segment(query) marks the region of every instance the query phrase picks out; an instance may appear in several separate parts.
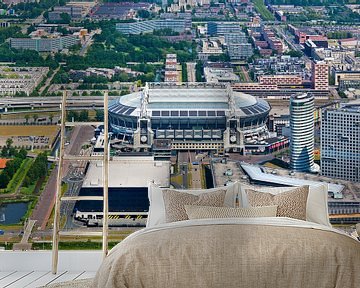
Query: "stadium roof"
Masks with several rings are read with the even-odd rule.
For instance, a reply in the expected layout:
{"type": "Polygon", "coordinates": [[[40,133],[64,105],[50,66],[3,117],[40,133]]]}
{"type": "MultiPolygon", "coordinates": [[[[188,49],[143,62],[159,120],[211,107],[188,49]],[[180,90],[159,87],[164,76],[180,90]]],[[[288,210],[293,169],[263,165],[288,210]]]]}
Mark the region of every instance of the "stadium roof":
{"type": "MultiPolygon", "coordinates": [[[[221,110],[223,111],[230,110],[229,91],[225,85],[212,85],[208,86],[204,85],[171,85],[151,85],[148,91],[148,102],[145,109],[152,111],[157,110],[221,110]]],[[[258,99],[253,96],[239,92],[235,92],[230,89],[236,114],[241,117],[252,116],[269,112],[270,108],[269,104],[264,99],[258,99]]],[[[110,103],[109,112],[114,114],[135,116],[139,116],[142,99],[142,92],[136,92],[122,96],[110,103]]]]}

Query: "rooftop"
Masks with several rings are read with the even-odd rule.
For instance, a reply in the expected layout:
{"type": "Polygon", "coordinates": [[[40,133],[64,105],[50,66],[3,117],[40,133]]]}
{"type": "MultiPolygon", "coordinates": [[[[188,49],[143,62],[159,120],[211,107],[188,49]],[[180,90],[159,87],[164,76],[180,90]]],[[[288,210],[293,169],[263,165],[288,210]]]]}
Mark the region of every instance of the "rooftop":
{"type": "Polygon", "coordinates": [[[10,159],[0,158],[0,169],[4,169],[6,166],[6,164],[9,160],[10,162],[10,159]]]}
{"type": "MultiPolygon", "coordinates": [[[[109,187],[147,187],[150,181],[154,181],[155,183],[165,187],[169,187],[170,175],[170,161],[157,161],[151,156],[144,156],[130,157],[122,156],[120,157],[113,157],[112,161],[109,162],[109,187]],[[141,174],[141,178],[137,176],[141,174]]],[[[103,182],[102,173],[103,167],[101,161],[92,161],[89,167],[83,183],[83,187],[103,187],[103,182]]]]}
{"type": "MultiPolygon", "coordinates": [[[[223,84],[207,83],[202,85],[187,84],[181,85],[176,84],[172,85],[150,85],[148,97],[148,102],[146,106],[147,110],[189,110],[196,109],[203,110],[207,109],[214,110],[230,110],[229,98],[232,93],[234,108],[239,115],[245,117],[250,115],[266,113],[270,110],[269,104],[264,100],[245,93],[228,90],[227,86],[223,84]]],[[[142,92],[137,92],[122,96],[110,103],[109,110],[111,113],[135,116],[139,116],[142,99],[142,92]]]]}
{"type": "Polygon", "coordinates": [[[255,181],[264,182],[278,186],[278,185],[289,186],[317,185],[322,184],[328,184],[329,192],[337,193],[341,193],[344,188],[344,186],[340,184],[333,184],[335,183],[317,181],[294,178],[276,175],[271,174],[263,172],[263,170],[258,166],[242,163],[241,167],[251,179],[255,181]]]}

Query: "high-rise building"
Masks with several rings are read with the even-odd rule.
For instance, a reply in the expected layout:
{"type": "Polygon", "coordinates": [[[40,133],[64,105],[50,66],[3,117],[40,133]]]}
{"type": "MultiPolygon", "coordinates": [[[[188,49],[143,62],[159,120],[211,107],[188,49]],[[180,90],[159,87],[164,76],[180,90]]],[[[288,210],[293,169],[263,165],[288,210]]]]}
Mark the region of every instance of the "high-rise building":
{"type": "Polygon", "coordinates": [[[316,90],[328,90],[329,88],[328,64],[324,62],[312,62],[312,76],[313,88],[316,90]]]}
{"type": "Polygon", "coordinates": [[[290,138],[290,147],[291,153],[290,164],[292,170],[299,171],[316,171],[314,161],[314,96],[309,93],[304,93],[302,94],[296,94],[291,96],[290,101],[290,129],[291,133],[290,138]]]}
{"type": "Polygon", "coordinates": [[[321,122],[321,174],[328,177],[344,179],[351,181],[360,182],[360,104],[355,105],[349,104],[338,108],[330,108],[323,111],[321,122]]]}

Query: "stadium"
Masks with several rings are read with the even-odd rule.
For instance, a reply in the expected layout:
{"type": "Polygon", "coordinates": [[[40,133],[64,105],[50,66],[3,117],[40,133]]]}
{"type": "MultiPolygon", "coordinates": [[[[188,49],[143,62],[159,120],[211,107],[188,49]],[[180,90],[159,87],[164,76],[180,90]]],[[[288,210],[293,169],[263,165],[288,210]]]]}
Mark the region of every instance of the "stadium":
{"type": "Polygon", "coordinates": [[[122,96],[110,103],[109,108],[109,120],[112,132],[120,139],[135,151],[147,151],[154,150],[160,147],[168,147],[172,150],[214,150],[218,152],[244,152],[253,150],[262,151],[271,144],[269,133],[266,125],[270,108],[266,101],[247,94],[233,91],[230,85],[221,83],[184,83],[180,84],[170,83],[147,83],[143,90],[122,96]]]}

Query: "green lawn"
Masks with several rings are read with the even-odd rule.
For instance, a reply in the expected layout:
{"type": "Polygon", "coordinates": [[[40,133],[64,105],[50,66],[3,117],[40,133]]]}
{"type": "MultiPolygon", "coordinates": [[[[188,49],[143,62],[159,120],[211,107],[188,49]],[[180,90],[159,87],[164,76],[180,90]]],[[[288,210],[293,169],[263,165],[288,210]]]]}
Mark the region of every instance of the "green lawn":
{"type": "Polygon", "coordinates": [[[26,175],[29,170],[34,159],[27,158],[25,159],[24,159],[21,165],[12,178],[5,189],[0,190],[0,192],[5,193],[15,193],[22,183],[26,175]]]}
{"type": "Polygon", "coordinates": [[[273,15],[267,8],[264,4],[264,1],[262,0],[253,0],[253,2],[255,6],[256,11],[261,15],[264,20],[269,21],[275,20],[274,16],[273,15]]]}
{"type": "Polygon", "coordinates": [[[27,187],[21,187],[21,194],[30,195],[32,195],[34,191],[36,184],[35,182],[34,184],[32,184],[27,187]]]}

